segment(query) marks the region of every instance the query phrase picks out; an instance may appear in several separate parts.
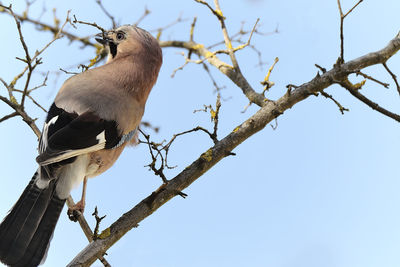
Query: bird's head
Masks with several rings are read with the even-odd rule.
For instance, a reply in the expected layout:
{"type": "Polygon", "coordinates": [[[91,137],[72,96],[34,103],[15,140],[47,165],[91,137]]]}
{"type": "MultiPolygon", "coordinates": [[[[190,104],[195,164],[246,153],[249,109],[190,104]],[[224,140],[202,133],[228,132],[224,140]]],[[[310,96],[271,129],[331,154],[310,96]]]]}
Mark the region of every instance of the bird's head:
{"type": "Polygon", "coordinates": [[[161,49],[158,42],[150,33],[145,30],[135,26],[131,25],[125,25],[118,28],[98,34],[96,36],[96,41],[102,44],[109,49],[110,55],[109,60],[116,59],[131,55],[137,56],[141,55],[147,57],[148,60],[154,60],[154,63],[161,65],[162,61],[162,54],[161,49]]]}
{"type": "Polygon", "coordinates": [[[120,80],[127,84],[128,87],[133,88],[132,90],[142,89],[141,93],[136,92],[135,95],[142,100],[146,101],[148,94],[155,83],[162,63],[162,53],[161,48],[157,40],[148,32],[138,27],[131,25],[125,25],[118,28],[98,34],[96,40],[110,50],[107,63],[119,66],[128,62],[133,65],[129,68],[129,75],[119,73],[115,73],[115,76],[120,76],[120,80]]]}

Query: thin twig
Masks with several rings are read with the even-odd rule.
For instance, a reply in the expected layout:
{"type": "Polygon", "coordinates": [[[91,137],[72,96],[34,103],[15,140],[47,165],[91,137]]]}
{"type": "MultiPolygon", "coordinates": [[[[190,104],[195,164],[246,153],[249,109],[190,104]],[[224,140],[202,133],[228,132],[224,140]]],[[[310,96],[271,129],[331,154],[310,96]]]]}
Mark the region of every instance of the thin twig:
{"type": "MultiPolygon", "coordinates": [[[[197,2],[207,6],[218,19],[220,23],[224,38],[225,44],[233,66],[233,70],[226,70],[225,74],[230,78],[237,84],[241,84],[239,86],[248,99],[252,102],[260,106],[265,106],[265,97],[261,94],[255,92],[241,72],[235,55],[233,46],[230,38],[224,21],[225,19],[221,10],[218,0],[214,0],[216,8],[215,10],[206,2],[202,0],[194,0],[197,2]]],[[[218,59],[214,56],[217,52],[212,53],[203,46],[198,48],[194,50],[197,54],[201,54],[211,63],[218,59]]],[[[231,66],[225,63],[224,65],[227,67],[232,68],[231,66]]],[[[218,67],[220,71],[224,72],[222,68],[218,67]]]]}
{"type": "Polygon", "coordinates": [[[344,25],[344,20],[348,14],[349,15],[362,1],[363,3],[363,0],[359,0],[346,14],[344,14],[342,9],[340,0],[337,0],[338,7],[340,15],[340,52],[339,65],[343,63],[344,63],[344,35],[343,31],[344,25]]]}
{"type": "Polygon", "coordinates": [[[46,113],[47,113],[47,110],[36,101],[32,96],[28,95],[28,98],[38,107],[43,111],[46,113]]]}
{"type": "Polygon", "coordinates": [[[8,119],[15,117],[19,115],[17,112],[14,112],[1,118],[0,119],[0,123],[7,120],[8,119]]]}
{"type": "Polygon", "coordinates": [[[274,84],[274,82],[271,82],[269,79],[272,72],[275,66],[279,61],[279,59],[280,58],[276,57],[273,64],[271,66],[268,70],[268,71],[263,81],[259,82],[264,86],[263,94],[271,88],[274,84]]]}
{"type": "Polygon", "coordinates": [[[362,2],[363,2],[363,0],[359,0],[359,2],[354,5],[344,16],[344,18],[349,14],[362,2]]]}
{"type": "MultiPolygon", "coordinates": [[[[88,266],[96,260],[96,256],[103,253],[119,240],[141,221],[155,212],[159,208],[171,199],[177,196],[177,192],[181,191],[189,186],[206,172],[210,170],[224,158],[231,154],[230,152],[254,134],[260,131],[273,120],[313,94],[321,91],[347,77],[349,74],[373,65],[380,64],[388,59],[400,50],[400,36],[396,36],[387,46],[380,50],[360,57],[343,64],[341,68],[334,68],[321,75],[314,78],[297,87],[291,94],[285,94],[274,103],[268,102],[251,117],[244,121],[223,138],[215,145],[202,153],[200,157],[194,161],[166,184],[164,189],[150,195],[126,213],[109,227],[111,233],[104,239],[99,239],[90,244],[83,250],[70,262],[68,266],[88,266]]],[[[182,47],[186,49],[192,47],[192,43],[174,41],[174,42],[167,43],[174,47],[182,47]]]]}
{"type": "Polygon", "coordinates": [[[324,68],[321,66],[317,64],[314,65],[322,71],[322,73],[325,73],[327,71],[326,68],[324,68]]]}
{"type": "Polygon", "coordinates": [[[107,31],[96,23],[94,21],[93,23],[77,20],[76,15],[73,15],[74,20],[71,22],[75,24],[78,23],[80,24],[92,26],[100,30],[103,33],[107,31]]]}
{"type": "Polygon", "coordinates": [[[203,63],[202,65],[204,69],[207,73],[209,76],[210,80],[211,80],[213,85],[215,88],[214,92],[219,92],[227,86],[220,86],[218,85],[209,68],[207,65],[208,64],[203,63]]]}
{"type": "Polygon", "coordinates": [[[112,28],[115,29],[117,26],[117,24],[115,20],[114,16],[111,15],[103,5],[101,0],[96,0],[96,2],[107,17],[111,20],[112,24],[112,28]]]}
{"type": "Polygon", "coordinates": [[[107,216],[105,215],[101,217],[98,216],[98,210],[96,205],[94,212],[93,211],[92,216],[94,216],[96,221],[96,223],[93,233],[93,240],[97,240],[99,237],[99,235],[98,234],[101,221],[107,216]]]}
{"type": "Polygon", "coordinates": [[[378,104],[369,99],[360,93],[358,89],[348,81],[345,81],[340,83],[341,86],[348,90],[351,94],[362,102],[364,103],[374,110],[375,110],[380,113],[397,121],[400,122],[400,115],[399,115],[388,110],[382,107],[378,104]]]}
{"type": "MultiPolygon", "coordinates": [[[[20,21],[25,22],[25,21],[33,24],[41,28],[40,29],[40,30],[53,32],[51,33],[56,34],[59,32],[70,40],[73,41],[77,41],[81,42],[84,46],[95,46],[95,44],[89,41],[90,40],[86,37],[83,38],[73,34],[60,29],[58,26],[53,26],[31,18],[27,15],[22,15],[18,14],[14,14],[20,21]]],[[[7,9],[8,8],[0,4],[0,8],[1,7],[5,8],[6,11],[7,9]]]]}
{"type": "Polygon", "coordinates": [[[144,12],[140,18],[134,23],[133,24],[134,26],[138,26],[141,21],[143,21],[144,18],[148,16],[151,12],[147,7],[146,5],[145,8],[144,12]]]}
{"type": "Polygon", "coordinates": [[[360,75],[362,76],[366,79],[368,79],[372,81],[381,85],[386,88],[389,88],[390,84],[382,82],[360,71],[358,71],[357,70],[356,75],[360,75]]]}
{"type": "Polygon", "coordinates": [[[178,18],[165,26],[158,28],[150,30],[148,31],[151,32],[157,32],[156,39],[159,40],[160,40],[161,34],[166,30],[174,26],[179,23],[187,21],[187,19],[183,19],[182,17],[182,13],[181,13],[178,18]]]}
{"type": "Polygon", "coordinates": [[[400,94],[400,86],[397,80],[397,76],[390,70],[385,61],[383,64],[382,62],[382,64],[388,73],[390,74],[396,85],[398,93],[400,94]]]}
{"type": "Polygon", "coordinates": [[[8,10],[14,18],[17,28],[21,44],[23,47],[25,54],[25,63],[27,64],[28,72],[22,96],[20,105],[23,107],[29,84],[33,69],[32,62],[32,60],[29,54],[28,48],[24,39],[21,29],[21,24],[19,20],[15,14],[14,13],[11,7],[8,10]]]}
{"type": "Polygon", "coordinates": [[[330,99],[338,106],[339,110],[340,111],[342,115],[344,115],[344,111],[348,111],[350,110],[344,107],[334,98],[333,97],[333,96],[323,91],[321,91],[321,95],[325,97],[326,98],[330,99]]]}
{"type": "MultiPolygon", "coordinates": [[[[90,227],[85,218],[82,214],[79,214],[77,217],[78,223],[79,221],[80,226],[84,233],[88,241],[91,242],[93,241],[93,233],[90,227]]],[[[66,200],[67,204],[68,207],[72,207],[75,206],[75,202],[73,200],[71,196],[68,196],[67,201],[66,200]]],[[[98,256],[100,257],[97,257],[103,264],[106,267],[111,266],[108,262],[103,256],[98,256]]]]}
{"type": "Polygon", "coordinates": [[[194,41],[194,37],[193,39],[195,24],[196,26],[197,17],[194,17],[193,21],[191,25],[190,32],[190,41],[194,41]]]}

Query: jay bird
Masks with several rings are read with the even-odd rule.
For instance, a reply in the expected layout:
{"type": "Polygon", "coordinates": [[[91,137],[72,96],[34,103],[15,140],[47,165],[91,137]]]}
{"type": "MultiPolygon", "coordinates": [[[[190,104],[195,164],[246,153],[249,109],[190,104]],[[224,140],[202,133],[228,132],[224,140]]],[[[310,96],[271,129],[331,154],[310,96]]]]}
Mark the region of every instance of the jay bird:
{"type": "Polygon", "coordinates": [[[136,143],[137,130],[140,123],[148,96],[157,79],[162,62],[162,52],[157,40],[146,31],[134,26],[126,25],[98,35],[96,40],[105,46],[109,51],[107,62],[103,65],[72,76],[62,86],[49,110],[39,142],[37,161],[39,166],[33,177],[16,203],[0,225],[0,261],[9,266],[37,266],[45,260],[50,241],[63,206],[73,187],[83,181],[82,199],[69,210],[69,214],[76,210],[83,212],[87,179],[99,175],[112,166],[127,145],[136,143]]]}

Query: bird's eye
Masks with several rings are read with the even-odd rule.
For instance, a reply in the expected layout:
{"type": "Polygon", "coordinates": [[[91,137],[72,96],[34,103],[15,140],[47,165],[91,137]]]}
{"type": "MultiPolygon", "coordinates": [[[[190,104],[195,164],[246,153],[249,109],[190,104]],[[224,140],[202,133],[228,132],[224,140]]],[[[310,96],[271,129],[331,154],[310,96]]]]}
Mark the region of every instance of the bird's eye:
{"type": "Polygon", "coordinates": [[[123,40],[125,37],[124,33],[122,32],[118,32],[116,36],[117,40],[123,40]]]}

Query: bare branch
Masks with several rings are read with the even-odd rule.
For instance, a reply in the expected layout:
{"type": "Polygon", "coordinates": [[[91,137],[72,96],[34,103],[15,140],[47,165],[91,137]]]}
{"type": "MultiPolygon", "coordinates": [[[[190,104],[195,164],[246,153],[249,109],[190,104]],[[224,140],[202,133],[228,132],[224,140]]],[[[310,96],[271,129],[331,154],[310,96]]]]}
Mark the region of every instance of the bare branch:
{"type": "Polygon", "coordinates": [[[208,74],[210,79],[211,79],[212,83],[215,88],[214,92],[219,92],[224,88],[226,87],[224,86],[219,86],[211,73],[210,69],[208,68],[207,64],[204,63],[202,64],[204,69],[207,73],[208,74]]]}
{"type": "Polygon", "coordinates": [[[148,167],[157,175],[161,178],[164,184],[166,184],[169,182],[164,173],[163,173],[165,165],[166,166],[168,166],[161,151],[164,148],[160,148],[158,147],[162,144],[157,144],[153,142],[151,142],[150,137],[151,136],[146,134],[141,130],[139,129],[140,133],[145,137],[146,141],[143,141],[139,140],[139,143],[143,143],[148,145],[149,151],[152,158],[152,160],[150,164],[146,165],[148,167]],[[160,167],[158,169],[156,166],[157,160],[159,156],[161,159],[160,167]],[[154,151],[158,152],[155,154],[152,152],[154,151]]]}
{"type": "Polygon", "coordinates": [[[342,115],[344,115],[344,111],[348,111],[350,110],[346,108],[341,105],[337,100],[333,98],[333,96],[323,91],[321,91],[321,95],[325,97],[326,98],[330,99],[338,106],[339,110],[340,111],[342,115]]]}
{"type": "Polygon", "coordinates": [[[21,43],[25,52],[25,58],[24,62],[27,64],[28,72],[27,76],[24,90],[22,96],[20,105],[23,107],[29,84],[33,69],[32,62],[32,60],[29,54],[28,48],[25,42],[21,29],[21,24],[19,20],[15,14],[14,13],[11,7],[8,9],[11,14],[14,18],[17,28],[20,40],[21,43]]]}
{"type": "Polygon", "coordinates": [[[340,0],[337,0],[338,7],[340,15],[340,42],[341,40],[340,46],[341,50],[340,53],[340,57],[338,60],[339,65],[343,63],[344,61],[344,37],[343,28],[344,20],[348,14],[349,15],[362,1],[363,3],[363,0],[359,0],[346,14],[344,14],[342,9],[340,0]]]}
{"type": "Polygon", "coordinates": [[[222,31],[223,33],[225,44],[227,48],[234,68],[235,68],[236,72],[241,73],[240,68],[233,50],[232,42],[231,42],[225,22],[225,18],[220,7],[219,2],[218,0],[214,0],[214,3],[216,8],[215,12],[213,12],[217,17],[220,22],[222,31]]]}
{"type": "Polygon", "coordinates": [[[47,113],[47,110],[41,105],[29,94],[26,96],[39,108],[46,113],[47,113]]]}
{"type": "Polygon", "coordinates": [[[160,41],[160,47],[171,47],[184,48],[192,51],[198,55],[207,59],[205,60],[215,67],[224,74],[236,84],[242,91],[251,102],[256,104],[259,106],[265,106],[264,96],[256,92],[255,91],[244,77],[240,74],[238,74],[232,66],[224,62],[211,52],[202,45],[195,42],[187,41],[189,42],[179,41],[160,41]]]}
{"type": "MultiPolygon", "coordinates": [[[[49,31],[54,34],[60,33],[64,36],[66,36],[69,40],[74,41],[78,41],[82,43],[83,45],[88,46],[95,46],[95,44],[91,42],[85,37],[83,38],[65,31],[61,28],[61,32],[60,29],[57,25],[53,26],[49,24],[41,22],[41,21],[30,18],[28,15],[23,15],[13,13],[21,22],[28,22],[40,27],[40,30],[47,31],[49,31]]],[[[0,4],[0,7],[4,7],[4,11],[0,11],[1,12],[6,12],[8,8],[0,4]]]]}
{"type": "Polygon", "coordinates": [[[220,19],[225,19],[222,14],[222,12],[218,12],[218,10],[214,10],[206,1],[200,0],[194,0],[197,2],[204,5],[209,8],[212,13],[219,19],[222,18],[220,19]]]}
{"type": "Polygon", "coordinates": [[[317,64],[314,65],[322,71],[322,73],[325,73],[326,72],[326,68],[324,68],[317,64]]]}
{"type": "Polygon", "coordinates": [[[271,66],[268,70],[268,71],[263,81],[259,82],[264,86],[263,94],[271,88],[274,84],[274,82],[271,82],[269,79],[272,72],[275,66],[279,61],[279,59],[280,58],[276,57],[273,64],[271,66]]]}
{"type": "Polygon", "coordinates": [[[145,218],[153,213],[160,207],[192,183],[226,156],[230,155],[231,151],[240,144],[255,133],[261,130],[272,121],[299,102],[318,92],[320,92],[331,85],[346,80],[348,75],[371,65],[381,64],[400,50],[400,34],[383,49],[366,55],[345,63],[339,68],[336,67],[319,76],[317,76],[310,81],[299,86],[289,94],[287,93],[275,102],[268,102],[252,116],[234,129],[233,131],[205,152],[189,166],[187,167],[160,190],[150,195],[121,217],[109,227],[110,233],[106,238],[92,242],[73,259],[68,266],[87,266],[94,262],[97,256],[101,255],[127,232],[145,218]]]}
{"type": "Polygon", "coordinates": [[[105,215],[101,217],[98,216],[98,210],[96,205],[95,210],[92,214],[92,216],[96,217],[95,218],[96,222],[95,228],[93,232],[93,240],[97,240],[99,238],[99,234],[98,234],[101,221],[107,216],[105,215]]]}
{"type": "Polygon", "coordinates": [[[137,26],[141,23],[141,21],[151,13],[150,10],[149,11],[146,5],[145,8],[143,15],[132,25],[137,26]]]}
{"type": "MultiPolygon", "coordinates": [[[[84,233],[88,241],[91,242],[93,241],[93,233],[91,229],[84,216],[78,211],[79,213],[77,217],[78,223],[79,221],[80,226],[84,233]]],[[[70,195],[67,199],[67,205],[68,207],[72,207],[75,206],[75,202],[73,200],[71,196],[70,195]]],[[[103,264],[105,266],[111,266],[103,256],[104,255],[100,255],[98,258],[103,264]]]]}
{"type": "Polygon", "coordinates": [[[192,41],[194,41],[193,37],[194,33],[194,29],[196,24],[197,18],[198,17],[194,17],[193,21],[191,25],[190,32],[190,36],[189,40],[192,41]]]}
{"type": "Polygon", "coordinates": [[[363,0],[359,0],[348,12],[344,15],[344,18],[348,15],[362,2],[363,2],[363,0]]]}
{"type": "Polygon", "coordinates": [[[107,17],[111,20],[112,24],[112,27],[113,29],[117,27],[117,24],[115,20],[114,16],[111,15],[103,5],[101,0],[96,0],[96,2],[107,17]]]}
{"type": "Polygon", "coordinates": [[[383,87],[388,88],[389,86],[389,84],[387,83],[382,82],[374,78],[373,77],[366,74],[360,71],[356,72],[357,75],[361,75],[362,76],[366,79],[368,79],[383,86],[383,87]]]}
{"type": "Polygon", "coordinates": [[[346,89],[355,97],[373,109],[384,115],[397,121],[400,122],[400,115],[394,113],[380,106],[376,103],[372,101],[360,93],[358,89],[347,80],[340,83],[340,85],[346,89]]]}
{"type": "Polygon", "coordinates": [[[14,112],[1,118],[0,119],[0,123],[7,120],[8,119],[15,117],[19,115],[17,112],[14,112]]]}
{"type": "Polygon", "coordinates": [[[397,76],[390,70],[385,61],[383,64],[382,62],[382,64],[388,73],[390,74],[396,85],[398,93],[400,94],[400,86],[397,80],[397,76]]]}
{"type": "Polygon", "coordinates": [[[96,23],[94,21],[93,23],[77,20],[76,16],[74,14],[73,16],[74,20],[71,22],[75,24],[77,23],[85,25],[88,25],[96,28],[100,30],[103,33],[107,31],[96,23]]]}
{"type": "Polygon", "coordinates": [[[160,40],[161,34],[166,30],[174,26],[179,23],[187,21],[187,19],[182,19],[182,14],[180,14],[178,18],[170,23],[163,27],[162,27],[155,29],[149,31],[152,32],[157,32],[156,39],[159,40],[160,40]]]}
{"type": "Polygon", "coordinates": [[[38,128],[35,123],[35,119],[33,119],[16,103],[11,101],[4,97],[0,95],[0,100],[7,104],[8,105],[17,112],[19,116],[21,116],[24,122],[27,123],[30,128],[31,128],[38,138],[41,134],[40,130],[38,128]]]}

